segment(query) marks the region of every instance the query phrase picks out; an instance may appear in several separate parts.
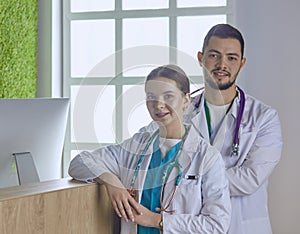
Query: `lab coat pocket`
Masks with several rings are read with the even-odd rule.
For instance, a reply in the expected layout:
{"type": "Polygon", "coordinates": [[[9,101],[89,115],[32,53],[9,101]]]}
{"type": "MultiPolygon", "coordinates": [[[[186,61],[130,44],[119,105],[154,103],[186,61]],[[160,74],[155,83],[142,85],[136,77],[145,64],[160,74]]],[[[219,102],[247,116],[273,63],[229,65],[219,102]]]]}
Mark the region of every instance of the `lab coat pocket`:
{"type": "Polygon", "coordinates": [[[201,187],[201,183],[202,177],[199,175],[185,175],[181,180],[176,193],[175,196],[174,209],[175,207],[176,212],[187,213],[195,214],[199,214],[201,209],[202,204],[201,187]]]}
{"type": "Polygon", "coordinates": [[[247,131],[249,132],[244,131],[243,132],[240,136],[240,147],[239,147],[241,151],[241,155],[245,155],[249,152],[251,147],[253,146],[253,142],[255,141],[257,135],[257,131],[247,131]]]}

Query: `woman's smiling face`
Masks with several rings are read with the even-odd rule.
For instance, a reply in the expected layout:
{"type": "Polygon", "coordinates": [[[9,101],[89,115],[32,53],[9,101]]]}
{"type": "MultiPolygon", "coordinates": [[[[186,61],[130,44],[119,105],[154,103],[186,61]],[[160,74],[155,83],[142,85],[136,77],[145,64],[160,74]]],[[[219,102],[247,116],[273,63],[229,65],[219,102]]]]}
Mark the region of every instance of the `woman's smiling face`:
{"type": "Polygon", "coordinates": [[[157,77],[157,78],[147,81],[145,87],[147,106],[149,112],[152,119],[160,125],[162,125],[166,128],[180,128],[182,125],[182,120],[183,112],[189,103],[189,94],[185,95],[178,87],[175,81],[164,77],[157,77]]]}

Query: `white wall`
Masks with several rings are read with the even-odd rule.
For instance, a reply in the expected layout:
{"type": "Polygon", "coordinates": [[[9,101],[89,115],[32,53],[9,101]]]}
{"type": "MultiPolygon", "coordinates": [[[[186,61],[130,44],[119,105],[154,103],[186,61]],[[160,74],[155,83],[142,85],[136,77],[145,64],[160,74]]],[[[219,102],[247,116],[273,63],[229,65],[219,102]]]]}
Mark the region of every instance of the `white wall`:
{"type": "Polygon", "coordinates": [[[300,0],[236,0],[236,26],[243,32],[246,43],[246,53],[247,61],[246,66],[239,79],[240,84],[251,94],[277,109],[281,118],[284,144],[282,159],[275,171],[272,175],[270,180],[269,197],[269,208],[274,234],[293,234],[300,233],[300,221],[299,217],[300,203],[300,154],[299,152],[300,140],[299,134],[300,130],[299,115],[300,117],[300,94],[299,90],[300,84],[300,0]]]}

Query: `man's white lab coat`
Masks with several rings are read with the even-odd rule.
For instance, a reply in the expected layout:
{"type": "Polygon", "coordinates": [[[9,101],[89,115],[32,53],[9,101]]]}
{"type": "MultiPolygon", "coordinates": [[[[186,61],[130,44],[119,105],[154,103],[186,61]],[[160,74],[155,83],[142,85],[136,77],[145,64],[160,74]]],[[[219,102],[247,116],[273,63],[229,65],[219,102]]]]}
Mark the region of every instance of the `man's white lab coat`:
{"type": "MultiPolygon", "coordinates": [[[[240,129],[239,134],[240,143],[238,156],[232,156],[231,154],[235,128],[240,101],[240,95],[236,98],[223,123],[213,143],[214,146],[220,151],[225,163],[226,171],[229,182],[232,206],[232,216],[229,234],[268,234],[272,233],[268,211],[268,193],[267,195],[268,178],[279,161],[281,156],[282,146],[282,138],[279,117],[276,111],[253,97],[246,95],[245,107],[240,129]]],[[[191,122],[201,135],[204,138],[209,142],[209,136],[204,107],[204,102],[203,97],[198,108],[194,106],[199,100],[199,96],[192,99],[192,101],[184,117],[186,122],[191,122]]]]}

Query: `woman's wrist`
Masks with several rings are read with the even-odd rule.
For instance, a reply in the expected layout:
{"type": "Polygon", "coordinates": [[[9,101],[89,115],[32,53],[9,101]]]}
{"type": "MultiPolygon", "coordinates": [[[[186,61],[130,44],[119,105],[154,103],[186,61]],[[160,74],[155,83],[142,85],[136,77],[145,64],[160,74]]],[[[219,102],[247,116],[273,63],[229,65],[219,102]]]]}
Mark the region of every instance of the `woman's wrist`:
{"type": "Polygon", "coordinates": [[[104,183],[104,185],[109,185],[120,188],[124,188],[124,186],[120,180],[115,174],[106,172],[102,174],[97,178],[96,179],[95,178],[96,182],[100,183],[104,183]]]}
{"type": "Polygon", "coordinates": [[[152,215],[153,218],[149,219],[152,220],[149,222],[152,222],[147,225],[145,226],[157,228],[161,229],[162,221],[162,215],[154,212],[152,213],[153,217],[152,215]]]}
{"type": "Polygon", "coordinates": [[[162,230],[163,232],[163,215],[161,214],[160,220],[158,225],[161,232],[162,230]]]}

